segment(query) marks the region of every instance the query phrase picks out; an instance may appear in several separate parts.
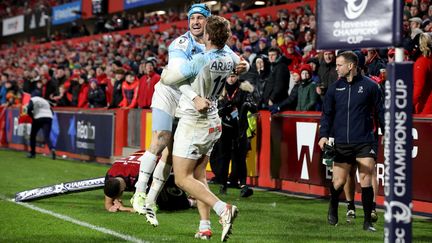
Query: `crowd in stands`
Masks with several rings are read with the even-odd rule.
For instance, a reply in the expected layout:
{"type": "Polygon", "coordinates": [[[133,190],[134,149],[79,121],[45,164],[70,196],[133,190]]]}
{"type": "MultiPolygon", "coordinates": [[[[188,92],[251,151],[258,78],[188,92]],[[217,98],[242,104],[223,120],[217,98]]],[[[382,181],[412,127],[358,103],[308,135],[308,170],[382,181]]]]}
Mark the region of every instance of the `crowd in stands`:
{"type": "Polygon", "coordinates": [[[13,17],[18,15],[29,14],[36,10],[40,11],[43,10],[49,11],[52,7],[60,5],[71,2],[74,0],[4,0],[0,2],[0,16],[3,18],[13,17]]]}
{"type": "MultiPolygon", "coordinates": [[[[166,31],[153,30],[142,35],[120,34],[105,34],[88,42],[74,43],[70,41],[59,42],[48,47],[33,48],[27,47],[10,49],[0,53],[0,71],[1,75],[0,94],[0,104],[5,105],[20,105],[23,92],[31,94],[38,93],[58,106],[65,106],[85,108],[149,108],[154,86],[159,79],[161,71],[167,61],[167,49],[172,40],[187,30],[174,26],[166,31]]],[[[280,9],[275,18],[257,13],[244,15],[235,13],[230,19],[233,34],[227,44],[251,63],[250,72],[240,76],[240,80],[247,80],[256,87],[260,109],[267,109],[274,113],[285,110],[312,111],[320,111],[322,101],[328,86],[338,78],[335,68],[335,56],[338,50],[317,50],[315,46],[316,34],[316,23],[315,14],[306,6],[290,10],[280,9]]],[[[432,114],[432,42],[429,34],[432,30],[432,6],[429,0],[413,0],[406,3],[403,24],[404,48],[406,52],[406,60],[414,60],[414,104],[416,113],[432,114]]],[[[382,83],[385,78],[386,63],[394,61],[394,49],[363,49],[355,51],[359,57],[362,71],[378,83],[382,83]]],[[[162,18],[172,21],[178,20],[168,14],[162,18]]]]}

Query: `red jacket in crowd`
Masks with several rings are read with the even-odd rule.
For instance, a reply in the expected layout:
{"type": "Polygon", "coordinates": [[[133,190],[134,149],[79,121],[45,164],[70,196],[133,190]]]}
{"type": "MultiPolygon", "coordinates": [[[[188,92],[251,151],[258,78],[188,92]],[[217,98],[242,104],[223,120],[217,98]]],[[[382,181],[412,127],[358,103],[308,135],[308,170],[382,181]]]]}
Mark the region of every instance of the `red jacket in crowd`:
{"type": "Polygon", "coordinates": [[[122,89],[123,99],[119,105],[119,107],[130,108],[135,108],[137,105],[138,93],[139,85],[139,81],[136,77],[132,83],[131,83],[124,81],[122,85],[122,89]]]}
{"type": "Polygon", "coordinates": [[[87,108],[88,106],[88,99],[89,85],[88,83],[84,83],[82,84],[81,84],[78,96],[78,103],[77,107],[82,108],[87,108]]]}
{"type": "Polygon", "coordinates": [[[155,84],[160,80],[160,75],[154,72],[153,73],[147,74],[141,77],[140,80],[138,95],[138,107],[143,108],[149,108],[151,104],[155,84]]]}
{"type": "Polygon", "coordinates": [[[414,114],[432,114],[432,55],[428,57],[422,55],[414,62],[413,77],[413,96],[414,114]]]}

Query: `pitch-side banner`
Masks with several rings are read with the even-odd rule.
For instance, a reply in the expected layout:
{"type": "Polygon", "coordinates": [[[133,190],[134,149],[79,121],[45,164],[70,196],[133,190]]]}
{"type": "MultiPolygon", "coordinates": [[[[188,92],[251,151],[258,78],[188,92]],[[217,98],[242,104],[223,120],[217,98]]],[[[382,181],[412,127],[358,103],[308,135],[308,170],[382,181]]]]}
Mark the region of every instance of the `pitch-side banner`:
{"type": "Polygon", "coordinates": [[[317,49],[351,49],[375,47],[389,47],[395,45],[400,42],[400,37],[402,26],[401,22],[402,16],[402,1],[395,0],[318,0],[317,17],[317,49]]]}
{"type": "Polygon", "coordinates": [[[24,15],[20,15],[15,17],[4,19],[3,18],[2,32],[2,36],[6,36],[20,33],[24,31],[24,15]]]}
{"type": "Polygon", "coordinates": [[[80,154],[102,157],[109,157],[112,155],[113,139],[113,130],[114,122],[112,113],[102,114],[85,113],[79,114],[75,114],[64,112],[58,112],[58,122],[60,127],[57,142],[57,149],[61,151],[65,151],[80,154]]]}
{"type": "Polygon", "coordinates": [[[412,188],[412,147],[412,130],[413,126],[412,115],[412,73],[413,67],[412,63],[393,63],[387,66],[389,77],[385,84],[385,119],[384,144],[385,184],[384,189],[385,199],[384,203],[385,209],[385,215],[384,242],[411,242],[412,238],[412,199],[413,193],[412,188]]]}
{"type": "Polygon", "coordinates": [[[73,2],[54,7],[53,6],[52,13],[52,23],[53,25],[57,25],[66,23],[71,22],[77,19],[81,18],[81,1],[76,1],[74,2],[73,2]]]}
{"type": "Polygon", "coordinates": [[[162,2],[165,0],[124,0],[124,9],[128,9],[135,8],[141,6],[153,4],[162,2]]]}
{"type": "MultiPolygon", "coordinates": [[[[322,153],[318,145],[320,116],[318,115],[305,115],[304,112],[285,112],[278,115],[273,115],[271,122],[271,174],[272,178],[292,181],[315,185],[324,186],[331,182],[331,172],[322,164],[321,157],[322,153]]],[[[428,117],[418,117],[414,119],[412,131],[407,131],[407,134],[412,134],[412,152],[410,151],[412,159],[412,198],[421,201],[432,202],[432,190],[429,188],[432,183],[432,177],[429,175],[432,170],[432,150],[430,149],[432,138],[432,119],[428,117]]],[[[390,181],[386,179],[384,161],[384,146],[380,139],[378,155],[378,162],[376,168],[379,187],[379,195],[384,195],[384,188],[390,181]]],[[[404,171],[403,168],[407,168],[411,165],[402,165],[399,159],[399,167],[394,167],[399,174],[396,178],[404,178],[402,172],[406,175],[411,172],[404,171]]],[[[398,126],[403,125],[398,122],[398,126]]],[[[401,132],[396,135],[402,135],[401,132]]]]}

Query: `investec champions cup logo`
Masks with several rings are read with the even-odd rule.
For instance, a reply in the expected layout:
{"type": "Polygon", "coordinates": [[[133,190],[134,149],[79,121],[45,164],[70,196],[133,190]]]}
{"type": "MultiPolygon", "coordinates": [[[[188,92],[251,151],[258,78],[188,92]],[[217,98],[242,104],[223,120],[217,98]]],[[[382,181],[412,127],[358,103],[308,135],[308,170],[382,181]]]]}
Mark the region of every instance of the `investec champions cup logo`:
{"type": "Polygon", "coordinates": [[[411,203],[409,207],[405,204],[401,202],[397,201],[392,201],[390,202],[384,201],[384,205],[386,208],[384,218],[387,223],[391,223],[392,219],[394,218],[397,224],[398,223],[402,223],[407,224],[411,222],[411,209],[412,205],[411,203]],[[394,210],[394,215],[393,213],[394,210]]]}
{"type": "Polygon", "coordinates": [[[366,8],[368,1],[369,0],[361,0],[360,4],[356,6],[356,2],[359,0],[344,0],[348,3],[347,4],[344,10],[347,18],[352,20],[357,18],[363,13],[366,8]]]}
{"type": "MultiPolygon", "coordinates": [[[[370,18],[370,13],[367,12],[366,9],[368,5],[368,0],[345,0],[346,4],[344,8],[344,12],[346,19],[342,16],[333,22],[332,36],[335,38],[335,41],[343,42],[349,44],[358,44],[364,41],[368,41],[375,37],[379,35],[379,30],[382,25],[381,21],[378,17],[376,18],[370,18]],[[363,18],[358,18],[362,16],[367,16],[363,18]]],[[[375,6],[371,6],[371,8],[375,6]]]]}

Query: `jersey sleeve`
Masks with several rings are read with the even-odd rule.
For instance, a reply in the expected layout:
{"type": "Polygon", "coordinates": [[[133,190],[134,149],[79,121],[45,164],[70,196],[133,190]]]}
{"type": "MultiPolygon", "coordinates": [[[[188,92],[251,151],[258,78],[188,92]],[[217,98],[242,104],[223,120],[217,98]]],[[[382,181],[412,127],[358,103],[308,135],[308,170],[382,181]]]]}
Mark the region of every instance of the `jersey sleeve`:
{"type": "Polygon", "coordinates": [[[227,52],[229,54],[234,62],[235,65],[238,65],[241,61],[245,62],[246,66],[246,68],[244,72],[243,72],[239,74],[244,74],[248,72],[250,68],[250,64],[246,61],[241,59],[233,50],[226,45],[225,44],[224,51],[227,52]]]}
{"type": "Polygon", "coordinates": [[[224,51],[230,55],[233,60],[235,65],[239,64],[241,60],[239,56],[226,45],[224,47],[224,51]]]}
{"type": "Polygon", "coordinates": [[[185,62],[181,65],[172,67],[168,67],[163,70],[161,77],[161,82],[166,85],[177,85],[183,81],[184,81],[197,75],[201,68],[205,63],[205,59],[203,53],[193,55],[192,60],[188,61],[190,62],[185,62]]]}
{"type": "Polygon", "coordinates": [[[180,36],[171,43],[168,49],[168,62],[167,66],[172,69],[173,68],[178,67],[187,62],[188,62],[190,58],[188,54],[188,48],[189,50],[191,44],[189,39],[185,36],[180,36]]]}

